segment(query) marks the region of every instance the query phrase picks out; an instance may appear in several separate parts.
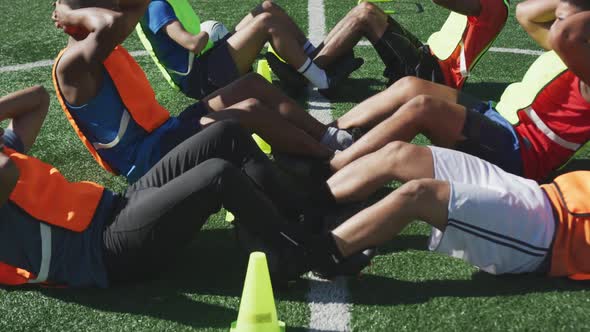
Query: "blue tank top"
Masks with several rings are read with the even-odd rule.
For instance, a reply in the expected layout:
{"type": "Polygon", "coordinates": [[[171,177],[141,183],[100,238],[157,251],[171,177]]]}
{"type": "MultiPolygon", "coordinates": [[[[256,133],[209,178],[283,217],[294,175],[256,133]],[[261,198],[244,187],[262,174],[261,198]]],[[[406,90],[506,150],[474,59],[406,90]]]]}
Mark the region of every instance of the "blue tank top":
{"type": "MultiPolygon", "coordinates": [[[[104,69],[102,86],[95,98],[86,104],[79,106],[74,106],[66,102],[72,116],[83,133],[92,144],[96,143],[107,144],[113,142],[117,138],[123,115],[130,116],[123,103],[113,82],[106,69],[104,69]]],[[[118,144],[112,148],[108,149],[97,149],[100,156],[108,162],[109,166],[121,174],[126,176],[133,170],[135,161],[137,154],[137,145],[141,143],[149,134],[135,122],[131,118],[123,136],[119,138],[118,144]]]]}
{"type": "Polygon", "coordinates": [[[126,177],[129,182],[134,182],[146,173],[161,157],[162,153],[168,152],[161,149],[162,137],[179,128],[180,124],[177,118],[172,117],[158,128],[149,134],[132,119],[125,107],[113,81],[105,68],[103,78],[103,83],[97,95],[87,104],[80,106],[73,106],[66,102],[68,109],[82,132],[91,143],[98,143],[107,144],[116,139],[118,135],[122,117],[126,113],[130,118],[125,132],[115,147],[108,149],[97,149],[98,154],[115,170],[120,174],[126,177]]]}

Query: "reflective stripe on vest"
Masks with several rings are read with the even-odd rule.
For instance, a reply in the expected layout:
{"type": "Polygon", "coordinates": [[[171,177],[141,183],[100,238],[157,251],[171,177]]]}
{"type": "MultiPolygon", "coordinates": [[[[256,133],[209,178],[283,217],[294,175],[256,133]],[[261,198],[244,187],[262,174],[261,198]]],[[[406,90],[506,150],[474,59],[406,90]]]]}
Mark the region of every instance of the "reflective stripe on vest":
{"type": "Polygon", "coordinates": [[[506,119],[512,124],[515,125],[519,123],[518,112],[531,106],[539,93],[554,80],[567,71],[567,67],[554,51],[550,51],[543,54],[531,65],[525,74],[521,82],[511,84],[505,90],[500,99],[500,101],[496,106],[496,110],[506,119]]]}
{"type": "MultiPolygon", "coordinates": [[[[170,75],[170,73],[176,74],[182,76],[187,76],[192,71],[195,54],[187,50],[188,56],[188,64],[186,72],[179,72],[166,67],[160,62],[148,37],[147,37],[140,24],[138,23],[135,30],[143,46],[148,52],[165,79],[175,90],[180,90],[170,75]]],[[[201,31],[200,24],[200,18],[192,8],[190,4],[187,0],[167,0],[174,12],[178,20],[186,31],[193,35],[197,35],[201,31]]],[[[210,49],[214,46],[214,43],[209,39],[207,44],[200,54],[202,54],[210,49]]]]}
{"type": "Polygon", "coordinates": [[[52,236],[51,227],[43,223],[40,223],[41,244],[42,254],[40,269],[36,279],[32,279],[28,280],[28,283],[42,283],[47,281],[51,262],[52,250],[52,236]]]}
{"type": "Polygon", "coordinates": [[[465,54],[464,44],[462,41],[459,46],[460,46],[461,49],[460,54],[460,71],[463,78],[465,78],[469,76],[470,72],[469,73],[469,69],[467,66],[467,62],[465,54]]]}
{"type": "MultiPolygon", "coordinates": [[[[104,66],[112,80],[121,99],[126,108],[129,115],[135,122],[149,134],[166,122],[170,117],[168,111],[161,106],[157,101],[153,90],[145,74],[139,65],[123,47],[118,45],[111,53],[107,59],[103,62],[104,66]]],[[[98,153],[94,143],[89,141],[80,129],[70,113],[58,83],[57,76],[57,66],[66,48],[60,52],[55,62],[53,70],[53,81],[58,100],[68,120],[74,129],[80,139],[100,166],[112,173],[117,174],[98,153]]],[[[119,130],[119,141],[122,137],[121,128],[126,128],[124,121],[125,117],[123,115],[119,130]]]]}
{"type": "Polygon", "coordinates": [[[536,127],[548,138],[553,142],[559,145],[564,148],[569,150],[576,151],[581,147],[581,144],[570,142],[560,137],[547,126],[533,109],[530,107],[524,110],[524,111],[536,127]]]}
{"type": "Polygon", "coordinates": [[[123,110],[123,114],[120,122],[120,126],[117,134],[114,140],[109,143],[104,144],[102,143],[93,143],[93,147],[97,150],[114,148],[120,141],[125,134],[129,123],[130,117],[129,112],[128,114],[127,110],[123,110]]]}

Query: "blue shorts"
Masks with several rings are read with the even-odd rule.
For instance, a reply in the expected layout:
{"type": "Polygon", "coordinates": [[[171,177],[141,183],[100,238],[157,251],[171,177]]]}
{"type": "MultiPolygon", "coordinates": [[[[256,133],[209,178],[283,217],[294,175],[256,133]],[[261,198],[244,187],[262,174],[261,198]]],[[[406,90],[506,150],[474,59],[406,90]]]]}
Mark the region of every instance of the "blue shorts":
{"type": "Polygon", "coordinates": [[[201,131],[202,127],[199,120],[209,112],[203,102],[198,102],[186,108],[181,114],[176,117],[171,118],[148,136],[139,146],[137,156],[133,167],[126,176],[129,183],[135,182],[146,173],[169,152],[181,143],[190,137],[201,131]]]}
{"type": "Polygon", "coordinates": [[[498,166],[504,170],[510,173],[521,176],[523,175],[522,157],[520,151],[519,139],[512,125],[493,108],[491,102],[480,104],[471,109],[467,110],[465,122],[463,129],[462,134],[467,139],[458,143],[455,149],[476,156],[498,166]]]}

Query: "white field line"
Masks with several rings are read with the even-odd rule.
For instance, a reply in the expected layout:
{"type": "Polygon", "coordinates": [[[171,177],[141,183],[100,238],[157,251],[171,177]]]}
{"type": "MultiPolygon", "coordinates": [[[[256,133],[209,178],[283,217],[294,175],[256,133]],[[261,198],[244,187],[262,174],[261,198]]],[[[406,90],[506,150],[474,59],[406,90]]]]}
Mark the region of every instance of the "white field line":
{"type": "MultiPolygon", "coordinates": [[[[310,289],[307,295],[307,299],[311,313],[308,331],[332,331],[336,332],[345,331],[350,331],[350,324],[351,316],[348,303],[349,297],[349,293],[346,280],[341,278],[331,282],[326,281],[315,278],[310,279],[310,289]]],[[[324,4],[323,0],[308,0],[308,4],[309,40],[315,45],[319,44],[324,40],[326,28],[325,21],[324,4]]],[[[316,119],[325,124],[329,123],[333,121],[331,106],[330,102],[323,97],[315,90],[309,89],[308,94],[309,98],[308,103],[308,110],[316,119]]]]}
{"type": "MultiPolygon", "coordinates": [[[[9,65],[0,67],[0,73],[22,71],[30,70],[35,68],[44,67],[49,67],[53,65],[54,60],[42,60],[23,64],[9,65]]],[[[489,49],[490,52],[499,53],[519,54],[537,56],[542,55],[545,51],[537,50],[525,49],[513,48],[493,47],[489,49]]],[[[139,50],[141,51],[136,51],[130,52],[132,56],[137,57],[142,57],[148,55],[147,51],[139,50]]],[[[359,42],[358,46],[371,46],[370,42],[366,40],[363,40],[359,42]]],[[[314,45],[318,45],[321,41],[321,39],[318,41],[312,41],[314,45]]],[[[317,2],[309,0],[310,4],[317,2]]],[[[317,8],[317,3],[314,7],[317,8]]],[[[322,15],[323,13],[323,7],[322,9],[322,15]]]]}
{"type": "MultiPolygon", "coordinates": [[[[9,72],[21,71],[28,70],[41,67],[48,67],[53,66],[54,60],[42,60],[39,61],[28,63],[23,64],[11,65],[0,67],[0,73],[9,72]]],[[[149,55],[147,51],[142,50],[140,51],[134,51],[129,53],[134,57],[140,57],[149,55]]]]}
{"type": "MultiPolygon", "coordinates": [[[[518,54],[529,55],[540,56],[545,52],[541,50],[520,49],[516,48],[493,47],[492,47],[488,50],[489,52],[500,53],[518,54]]],[[[357,46],[372,46],[372,45],[368,40],[364,39],[357,44],[357,46]]]]}

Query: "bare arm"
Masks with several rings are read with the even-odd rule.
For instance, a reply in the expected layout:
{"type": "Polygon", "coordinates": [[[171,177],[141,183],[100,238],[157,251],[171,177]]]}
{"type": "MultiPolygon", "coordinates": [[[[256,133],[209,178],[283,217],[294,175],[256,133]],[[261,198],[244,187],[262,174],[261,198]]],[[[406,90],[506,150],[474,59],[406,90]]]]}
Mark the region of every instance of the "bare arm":
{"type": "MultiPolygon", "coordinates": [[[[37,86],[16,92],[0,98],[0,121],[8,119],[11,119],[9,126],[21,140],[24,146],[24,152],[28,151],[35,141],[47,113],[49,102],[49,97],[45,89],[41,86],[37,86]]],[[[19,174],[18,169],[8,156],[4,152],[0,150],[0,206],[4,204],[8,199],[18,180],[19,174]]],[[[4,130],[0,127],[0,147],[3,147],[4,143],[3,138],[4,130]]]]}
{"type": "Polygon", "coordinates": [[[555,19],[555,12],[556,8],[559,3],[559,0],[528,0],[517,5],[516,12],[516,16],[518,21],[523,28],[529,35],[533,39],[542,47],[547,50],[551,50],[551,45],[549,39],[549,31],[555,19]]]}
{"type": "Polygon", "coordinates": [[[18,170],[14,163],[10,160],[8,156],[1,151],[0,152],[0,206],[2,206],[8,199],[18,180],[19,174],[18,170]]]}
{"type": "Polygon", "coordinates": [[[9,129],[13,130],[23,143],[25,152],[29,150],[35,141],[47,113],[49,104],[49,95],[43,87],[39,86],[35,86],[27,89],[15,92],[4,97],[0,98],[0,121],[8,119],[12,119],[9,125],[9,129]]]}
{"type": "Polygon", "coordinates": [[[479,16],[481,9],[481,5],[480,0],[433,0],[434,3],[440,6],[448,9],[455,12],[468,16],[479,16]]]}
{"type": "Polygon", "coordinates": [[[208,34],[202,30],[198,35],[194,35],[186,31],[182,25],[178,20],[176,20],[171,22],[164,27],[166,34],[177,43],[186,49],[198,55],[206,46],[208,42],[209,38],[208,34]]]}
{"type": "Polygon", "coordinates": [[[553,48],[558,54],[572,72],[578,76],[584,83],[590,84],[590,65],[587,60],[590,59],[590,11],[581,11],[566,18],[558,17],[551,29],[550,34],[550,41],[553,48]]]}
{"type": "Polygon", "coordinates": [[[100,63],[107,57],[115,46],[123,42],[133,30],[147,7],[149,0],[136,0],[132,1],[126,1],[119,11],[103,8],[84,8],[73,10],[66,6],[58,3],[54,13],[54,20],[59,27],[77,27],[84,30],[89,34],[79,44],[76,48],[74,56],[82,59],[86,65],[100,63]]]}

